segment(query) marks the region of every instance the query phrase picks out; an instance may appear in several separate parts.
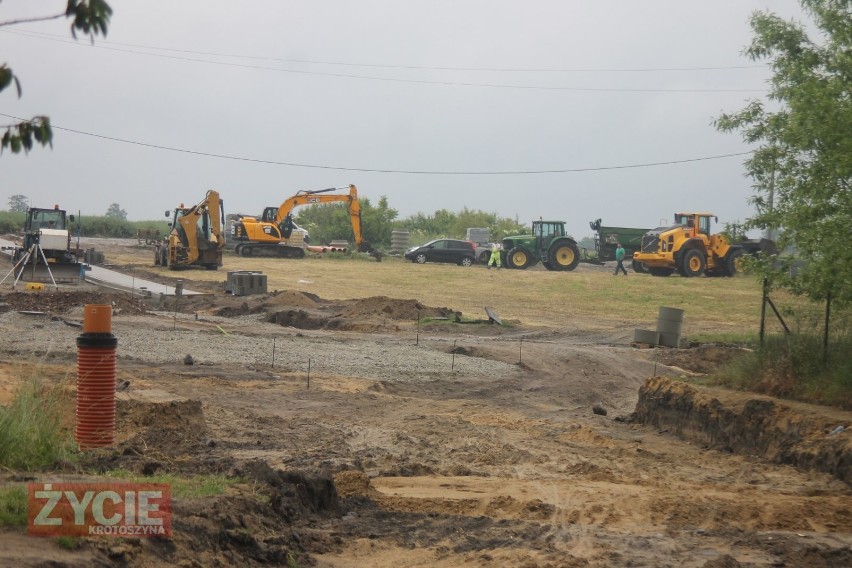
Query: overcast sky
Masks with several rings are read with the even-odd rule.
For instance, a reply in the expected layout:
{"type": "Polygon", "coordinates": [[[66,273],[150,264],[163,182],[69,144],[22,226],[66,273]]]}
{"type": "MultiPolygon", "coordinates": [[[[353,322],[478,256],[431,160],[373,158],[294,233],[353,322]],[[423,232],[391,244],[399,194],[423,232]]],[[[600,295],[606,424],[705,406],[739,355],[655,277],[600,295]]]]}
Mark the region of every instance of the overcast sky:
{"type": "MultiPolygon", "coordinates": [[[[55,127],[54,148],[0,157],[0,207],[7,208],[9,195],[25,194],[34,206],[63,208],[86,215],[103,215],[111,203],[119,203],[131,220],[162,219],[164,210],[198,201],[213,187],[224,197],[226,212],[257,214],[300,190],[354,185],[374,203],[383,195],[401,216],[445,210],[479,209],[527,222],[541,217],[564,220],[577,238],[591,234],[587,222],[602,217],[604,225],[654,227],[677,210],[703,210],[717,214],[721,223],[747,219],[751,181],[744,176],[743,156],[638,168],[624,166],[698,159],[749,151],[738,135],[719,134],[711,123],[721,112],[741,109],[749,99],[764,96],[769,72],[741,55],[752,36],[747,20],[754,10],[767,9],[786,18],[803,19],[797,2],[790,0],[554,0],[550,1],[454,0],[357,1],[351,0],[146,0],[109,0],[114,12],[106,39],[72,41],[67,20],[0,27],[0,63],[7,62],[23,84],[20,100],[11,88],[0,94],[0,113],[24,118],[47,113],[55,127]]],[[[2,0],[0,21],[62,12],[64,0],[2,0]]]]}

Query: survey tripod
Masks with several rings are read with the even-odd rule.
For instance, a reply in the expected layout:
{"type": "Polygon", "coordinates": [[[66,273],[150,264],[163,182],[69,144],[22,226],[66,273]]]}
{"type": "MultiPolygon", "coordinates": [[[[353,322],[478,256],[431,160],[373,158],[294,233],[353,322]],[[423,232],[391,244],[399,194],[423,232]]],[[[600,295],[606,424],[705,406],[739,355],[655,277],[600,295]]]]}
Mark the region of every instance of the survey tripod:
{"type": "Polygon", "coordinates": [[[26,252],[0,282],[0,286],[12,274],[21,266],[11,287],[15,288],[30,260],[33,259],[33,270],[35,270],[35,266],[39,261],[39,255],[44,264],[51,281],[57,290],[58,286],[54,278],[46,257],[38,242],[34,242],[26,252]]]}

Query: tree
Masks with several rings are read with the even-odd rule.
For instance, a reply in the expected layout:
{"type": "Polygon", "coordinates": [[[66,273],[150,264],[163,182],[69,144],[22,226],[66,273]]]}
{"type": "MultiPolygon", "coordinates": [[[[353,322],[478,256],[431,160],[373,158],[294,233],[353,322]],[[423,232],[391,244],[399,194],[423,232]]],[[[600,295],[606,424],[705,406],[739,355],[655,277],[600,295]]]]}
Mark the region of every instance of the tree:
{"type": "Polygon", "coordinates": [[[110,218],[125,220],[127,219],[127,213],[125,210],[121,209],[119,203],[112,203],[105,214],[105,217],[110,218]]]}
{"type": "Polygon", "coordinates": [[[783,263],[763,264],[762,269],[773,283],[816,300],[831,298],[840,305],[852,305],[852,249],[848,237],[852,220],[852,81],[852,9],[849,0],[800,0],[803,8],[812,18],[820,37],[812,42],[802,24],[784,20],[769,12],[755,12],[750,21],[755,36],[745,52],[751,60],[768,60],[773,72],[767,101],[754,100],[738,113],[722,115],[715,124],[723,132],[740,131],[746,142],[761,145],[745,163],[755,191],[752,201],[758,213],[746,222],[749,228],[780,229],[779,248],[795,247],[796,255],[807,262],[793,277],[783,263]]]}
{"type": "Polygon", "coordinates": [[[19,194],[11,196],[8,201],[9,209],[7,209],[11,212],[26,213],[29,208],[28,200],[27,196],[19,194]]]}
{"type": "MultiPolygon", "coordinates": [[[[108,4],[103,0],[68,0],[65,12],[49,16],[28,18],[16,20],[0,21],[0,27],[10,26],[22,23],[51,20],[65,17],[72,18],[71,29],[72,36],[76,39],[76,32],[80,31],[89,36],[93,42],[94,37],[99,34],[106,36],[107,28],[112,11],[108,4]]],[[[6,130],[0,138],[0,153],[8,147],[13,153],[19,153],[22,149],[26,154],[36,143],[43,146],[52,145],[52,131],[48,116],[36,116],[31,119],[0,126],[0,131],[6,130]]],[[[0,68],[0,93],[14,83],[19,99],[22,93],[21,84],[7,63],[1,63],[0,68]]]]}
{"type": "MultiPolygon", "coordinates": [[[[334,240],[351,240],[353,236],[353,231],[347,205],[343,203],[332,203],[330,204],[318,204],[300,208],[296,214],[296,223],[310,231],[312,242],[321,243],[328,243],[334,240]]],[[[359,203],[361,211],[362,229],[362,236],[374,246],[390,244],[392,224],[397,215],[397,211],[389,207],[387,197],[383,196],[379,199],[378,206],[373,206],[368,198],[360,198],[359,203]]]]}

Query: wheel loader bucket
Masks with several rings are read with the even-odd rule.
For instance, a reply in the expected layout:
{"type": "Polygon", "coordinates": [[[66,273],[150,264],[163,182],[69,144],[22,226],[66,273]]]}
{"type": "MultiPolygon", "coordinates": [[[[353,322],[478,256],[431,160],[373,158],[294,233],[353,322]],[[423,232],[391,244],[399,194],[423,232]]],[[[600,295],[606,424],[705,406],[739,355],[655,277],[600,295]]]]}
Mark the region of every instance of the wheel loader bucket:
{"type": "Polygon", "coordinates": [[[19,274],[18,280],[26,282],[59,283],[75,283],[83,280],[83,265],[79,263],[51,263],[47,265],[40,263],[34,264],[28,263],[17,269],[16,276],[19,274]]]}

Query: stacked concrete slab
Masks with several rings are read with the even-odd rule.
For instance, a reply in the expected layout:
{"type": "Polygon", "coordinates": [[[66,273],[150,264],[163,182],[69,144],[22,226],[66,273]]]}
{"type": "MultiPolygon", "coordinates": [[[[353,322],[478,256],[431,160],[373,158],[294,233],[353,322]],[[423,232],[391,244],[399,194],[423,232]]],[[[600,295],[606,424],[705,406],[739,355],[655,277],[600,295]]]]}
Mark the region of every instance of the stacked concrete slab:
{"type": "Polygon", "coordinates": [[[225,285],[225,291],[233,295],[238,296],[261,294],[267,293],[267,276],[261,272],[247,271],[229,271],[225,285]]]}

